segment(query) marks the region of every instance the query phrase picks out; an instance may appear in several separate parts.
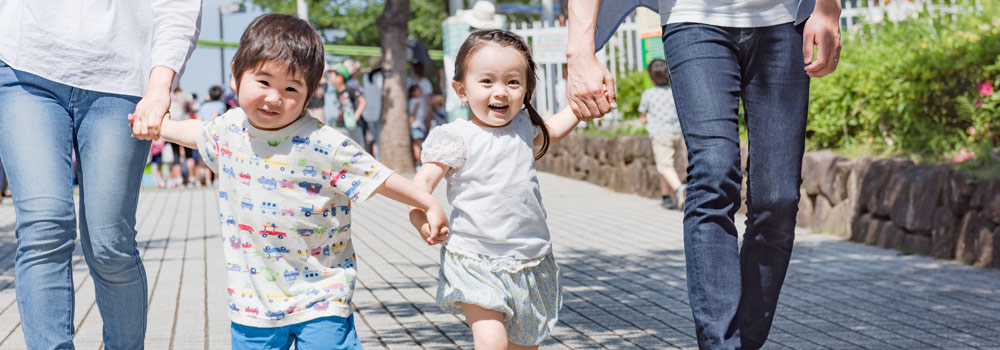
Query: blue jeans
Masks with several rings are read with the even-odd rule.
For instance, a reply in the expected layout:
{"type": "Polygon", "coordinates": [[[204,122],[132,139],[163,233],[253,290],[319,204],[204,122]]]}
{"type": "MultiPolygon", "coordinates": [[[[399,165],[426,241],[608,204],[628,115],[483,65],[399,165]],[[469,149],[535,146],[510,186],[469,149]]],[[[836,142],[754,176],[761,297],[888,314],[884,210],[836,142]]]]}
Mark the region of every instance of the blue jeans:
{"type": "Polygon", "coordinates": [[[231,329],[232,339],[231,348],[240,350],[249,349],[260,350],[269,349],[290,349],[294,342],[296,350],[336,350],[363,349],[355,330],[353,315],[346,318],[334,316],[320,318],[287,326],[271,328],[254,327],[233,323],[231,329]]]}
{"type": "Polygon", "coordinates": [[[756,28],[730,28],[691,23],[665,25],[663,39],[676,105],[689,155],[688,182],[684,222],[684,235],[688,290],[699,346],[703,349],[758,349],[766,341],[792,250],[800,184],[808,101],[809,79],[804,70],[802,51],[802,26],[788,24],[756,28]],[[738,233],[733,218],[741,203],[741,170],[738,110],[742,99],[749,136],[747,219],[742,249],[738,248],[738,233]]]}
{"type": "Polygon", "coordinates": [[[135,240],[135,214],[142,173],[150,143],[130,138],[127,115],[133,112],[140,98],[79,89],[16,70],[0,61],[0,151],[11,186],[16,216],[15,230],[18,241],[15,259],[16,294],[25,341],[29,349],[72,349],[74,298],[71,261],[73,254],[77,228],[74,206],[72,153],[76,151],[80,184],[79,227],[82,250],[95,285],[97,302],[103,321],[103,338],[106,349],[143,349],[146,321],[147,281],[135,240]]]}

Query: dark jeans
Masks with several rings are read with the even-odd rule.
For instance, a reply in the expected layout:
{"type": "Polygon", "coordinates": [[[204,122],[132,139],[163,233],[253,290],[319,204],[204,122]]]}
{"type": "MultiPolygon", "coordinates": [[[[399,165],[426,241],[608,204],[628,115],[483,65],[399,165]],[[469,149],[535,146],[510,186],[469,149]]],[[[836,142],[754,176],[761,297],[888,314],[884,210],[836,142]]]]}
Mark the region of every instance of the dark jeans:
{"type": "Polygon", "coordinates": [[[688,183],[684,221],[684,235],[688,289],[699,345],[703,349],[758,349],[766,341],[792,250],[800,183],[808,100],[809,79],[804,70],[802,51],[802,26],[787,24],[756,28],[729,28],[693,23],[667,24],[663,37],[676,105],[689,155],[688,183]],[[749,144],[746,233],[740,250],[734,216],[741,203],[741,171],[738,112],[742,98],[749,135],[749,144]]]}

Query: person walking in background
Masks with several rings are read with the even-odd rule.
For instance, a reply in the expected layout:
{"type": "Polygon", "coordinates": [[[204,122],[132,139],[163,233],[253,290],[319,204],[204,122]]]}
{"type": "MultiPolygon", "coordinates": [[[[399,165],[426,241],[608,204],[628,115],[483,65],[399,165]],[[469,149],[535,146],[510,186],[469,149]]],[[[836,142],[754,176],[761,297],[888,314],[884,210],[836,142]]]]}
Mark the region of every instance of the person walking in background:
{"type": "Polygon", "coordinates": [[[379,152],[380,136],[383,124],[382,117],[382,91],[384,83],[384,78],[382,66],[382,58],[377,56],[371,58],[369,62],[371,70],[362,76],[362,92],[367,103],[362,116],[366,123],[369,131],[366,137],[366,148],[379,160],[379,152]]]}
{"type": "Polygon", "coordinates": [[[598,28],[604,17],[612,24],[640,3],[658,9],[663,27],[663,44],[678,114],[690,160],[684,218],[684,239],[688,292],[700,349],[760,349],[767,340],[793,247],[808,106],[810,77],[822,77],[836,70],[840,52],[840,0],[756,0],[732,3],[702,0],[676,1],[634,1],[571,2],[567,57],[569,69],[568,95],[574,112],[585,117],[604,111],[614,101],[601,92],[604,86],[613,91],[613,78],[595,57],[595,36],[603,39],[613,32],[613,26],[598,28]],[[741,204],[741,185],[739,119],[741,101],[749,136],[746,231],[740,247],[734,216],[741,204]]]}
{"type": "Polygon", "coordinates": [[[319,86],[315,90],[306,107],[307,112],[314,118],[322,122],[325,118],[323,108],[325,104],[325,97],[326,91],[325,87],[327,84],[326,74],[321,78],[319,86]]]}
{"type": "MultiPolygon", "coordinates": [[[[434,129],[428,137],[423,152],[424,164],[412,180],[421,189],[431,194],[442,178],[448,178],[447,197],[454,209],[451,214],[451,237],[442,249],[437,302],[447,312],[464,314],[471,330],[476,349],[535,349],[548,337],[557,323],[562,301],[560,271],[555,260],[535,168],[535,161],[546,153],[549,145],[564,138],[580,122],[568,108],[543,121],[530,102],[537,83],[535,64],[523,39],[509,31],[489,30],[472,32],[457,52],[453,87],[460,99],[468,104],[472,113],[469,120],[460,119],[434,129]]],[[[421,211],[411,207],[411,224],[424,235],[431,232],[421,211]]]]}
{"type": "MultiPolygon", "coordinates": [[[[222,100],[223,96],[223,89],[216,85],[209,88],[208,95],[208,99],[201,104],[198,110],[198,119],[205,121],[209,121],[225,113],[227,109],[225,104],[222,100]]],[[[194,167],[197,169],[195,177],[202,185],[207,185],[218,179],[218,175],[213,173],[206,165],[200,154],[194,167]]],[[[194,152],[198,152],[196,149],[194,152]]]]}
{"type": "MultiPolygon", "coordinates": [[[[322,40],[308,22],[288,14],[266,14],[253,20],[242,36],[233,61],[233,86],[239,96],[240,107],[208,122],[162,120],[162,134],[166,139],[203,150],[207,164],[215,170],[226,167],[254,181],[226,175],[220,181],[218,201],[221,216],[230,220],[220,221],[224,257],[230,267],[227,278],[231,324],[232,349],[320,349],[360,349],[351,304],[358,271],[352,238],[351,213],[376,193],[417,208],[429,218],[431,228],[423,240],[432,245],[447,239],[447,220],[439,202],[370,156],[345,135],[305,115],[305,107],[324,70],[322,40]],[[322,180],[316,171],[328,169],[335,174],[322,180]],[[258,158],[284,167],[239,160],[258,158]]],[[[140,129],[135,136],[142,138],[153,137],[140,129]]]]}
{"type": "Polygon", "coordinates": [[[669,81],[669,74],[666,62],[661,59],[655,59],[647,66],[647,73],[655,86],[646,90],[642,94],[638,108],[641,123],[645,126],[651,139],[654,161],[661,180],[661,206],[670,210],[677,210],[683,193],[679,176],[674,165],[674,157],[683,140],[679,121],[669,81]]]}
{"type": "Polygon", "coordinates": [[[17,308],[27,349],[72,349],[75,325],[73,252],[78,229],[82,251],[94,285],[96,301],[103,323],[103,347],[108,350],[143,349],[147,320],[147,280],[136,242],[136,210],[143,171],[151,142],[132,139],[126,121],[132,113],[141,125],[167,114],[172,86],[197,44],[202,4],[197,0],[151,1],[56,0],[48,1],[7,0],[0,3],[0,134],[0,154],[12,186],[16,220],[15,231],[18,238],[14,262],[17,308]],[[79,181],[79,207],[74,202],[72,153],[77,153],[79,181]]]}
{"type": "Polygon", "coordinates": [[[562,73],[560,78],[555,84],[554,89],[554,94],[556,105],[555,111],[559,111],[568,107],[568,103],[566,91],[566,80],[568,73],[567,69],[564,64],[562,68],[562,73]]]}
{"type": "Polygon", "coordinates": [[[167,143],[161,138],[151,140],[150,157],[151,170],[153,173],[155,182],[158,188],[164,188],[167,186],[163,176],[164,153],[167,143]]]}
{"type": "Polygon", "coordinates": [[[338,64],[328,70],[329,74],[330,90],[326,99],[327,104],[324,108],[327,124],[333,126],[359,144],[364,144],[364,137],[358,125],[367,103],[361,92],[345,85],[350,74],[345,66],[338,64]]]}
{"type": "Polygon", "coordinates": [[[432,94],[428,100],[432,111],[429,117],[428,132],[438,126],[444,125],[448,123],[447,112],[445,108],[445,96],[438,94],[432,94]]]}
{"type": "Polygon", "coordinates": [[[421,164],[421,145],[428,132],[429,126],[429,120],[427,116],[428,107],[426,105],[426,100],[422,94],[422,90],[419,85],[412,85],[408,90],[408,111],[410,127],[410,133],[413,153],[416,165],[421,164]]]}
{"type": "Polygon", "coordinates": [[[204,121],[209,121],[220,115],[224,114],[227,109],[226,104],[222,101],[223,95],[223,91],[221,87],[216,85],[209,88],[208,95],[208,99],[202,103],[198,111],[198,118],[204,121]]]}
{"type": "MultiPolygon", "coordinates": [[[[194,161],[190,158],[192,154],[191,150],[179,145],[175,143],[169,143],[173,154],[173,161],[168,172],[167,185],[168,188],[177,188],[184,185],[184,170],[186,169],[190,177],[193,177],[192,169],[194,165],[194,161]],[[191,159],[190,163],[187,159],[191,159]]],[[[190,97],[179,85],[175,87],[170,95],[169,117],[173,120],[180,121],[190,119],[189,113],[190,103],[190,97]]]]}

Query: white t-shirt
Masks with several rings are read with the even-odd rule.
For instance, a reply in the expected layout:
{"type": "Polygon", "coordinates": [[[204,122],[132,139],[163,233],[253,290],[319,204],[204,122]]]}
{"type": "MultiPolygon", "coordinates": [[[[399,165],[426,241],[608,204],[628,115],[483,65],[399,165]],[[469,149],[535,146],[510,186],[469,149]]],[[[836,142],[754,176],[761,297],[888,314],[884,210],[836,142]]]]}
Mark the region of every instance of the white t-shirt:
{"type": "Polygon", "coordinates": [[[738,27],[742,28],[770,26],[796,21],[800,0],[721,0],[659,0],[659,9],[662,25],[687,22],[700,23],[726,27],[738,27]]]}
{"type": "Polygon", "coordinates": [[[356,278],[356,259],[351,241],[351,207],[364,201],[394,172],[376,161],[359,146],[344,135],[310,117],[304,117],[279,130],[260,130],[253,127],[242,110],[237,108],[202,124],[198,145],[206,164],[220,175],[219,198],[222,244],[228,272],[227,276],[230,316],[234,323],[256,327],[277,327],[329,316],[348,317],[356,278]]]}
{"type": "Polygon", "coordinates": [[[202,5],[200,0],[112,1],[99,0],[0,0],[0,58],[14,69],[34,74],[55,82],[83,89],[134,96],[143,96],[152,67],[163,66],[176,72],[175,83],[182,76],[184,64],[193,52],[199,35],[202,5]]]}
{"type": "Polygon", "coordinates": [[[411,97],[408,101],[408,109],[407,107],[408,114],[415,115],[414,120],[410,126],[410,127],[426,131],[426,120],[427,116],[426,99],[422,97],[415,98],[411,97]]]}
{"type": "Polygon", "coordinates": [[[540,129],[532,125],[526,112],[521,112],[506,126],[495,128],[480,126],[462,119],[435,128],[431,131],[423,145],[422,158],[423,162],[438,162],[452,167],[446,175],[448,201],[454,208],[450,217],[450,236],[447,245],[480,254],[497,257],[513,257],[519,259],[534,259],[547,255],[551,250],[550,236],[546,223],[546,213],[541,200],[540,189],[536,176],[533,141],[540,129]]]}

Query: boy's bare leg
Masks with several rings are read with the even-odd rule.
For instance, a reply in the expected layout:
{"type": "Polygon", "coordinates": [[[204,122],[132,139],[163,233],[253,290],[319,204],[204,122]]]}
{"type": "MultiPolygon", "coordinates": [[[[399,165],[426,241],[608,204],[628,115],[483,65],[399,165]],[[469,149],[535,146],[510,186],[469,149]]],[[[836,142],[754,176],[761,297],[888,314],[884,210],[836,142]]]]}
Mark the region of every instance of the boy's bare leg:
{"type": "Polygon", "coordinates": [[[504,315],[499,311],[487,309],[474,305],[461,303],[467,321],[473,334],[475,350],[504,350],[508,349],[508,343],[506,331],[503,321],[504,315]]]}

